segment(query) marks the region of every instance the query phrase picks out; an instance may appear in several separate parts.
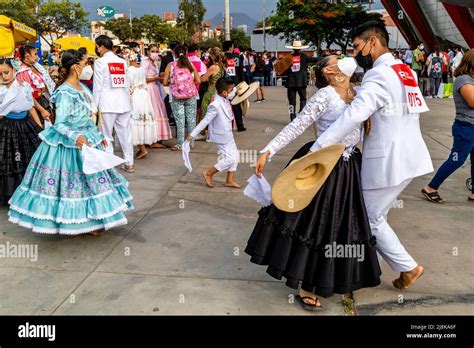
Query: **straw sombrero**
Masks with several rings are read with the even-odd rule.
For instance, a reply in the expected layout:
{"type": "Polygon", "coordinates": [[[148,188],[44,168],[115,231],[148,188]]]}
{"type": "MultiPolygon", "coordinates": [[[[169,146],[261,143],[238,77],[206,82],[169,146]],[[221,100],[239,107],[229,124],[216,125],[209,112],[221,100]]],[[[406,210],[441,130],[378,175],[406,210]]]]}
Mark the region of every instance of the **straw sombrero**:
{"type": "Polygon", "coordinates": [[[298,50],[305,49],[309,47],[309,45],[302,45],[302,41],[296,40],[295,40],[291,46],[285,46],[286,48],[295,49],[293,50],[298,50]]]}
{"type": "Polygon", "coordinates": [[[246,101],[241,102],[242,116],[246,116],[246,115],[248,111],[248,109],[250,105],[250,103],[248,99],[244,100],[246,101]]]}
{"type": "Polygon", "coordinates": [[[334,167],[340,158],[345,148],[344,144],[336,144],[317,150],[291,162],[276,179],[272,188],[272,200],[274,205],[279,209],[286,212],[297,212],[308,206],[322,186],[332,171],[334,167]]]}
{"type": "Polygon", "coordinates": [[[237,91],[235,96],[232,100],[231,103],[232,105],[236,105],[247,99],[252,94],[256,91],[259,86],[259,82],[254,82],[249,85],[244,81],[240,82],[237,86],[237,91]]]}

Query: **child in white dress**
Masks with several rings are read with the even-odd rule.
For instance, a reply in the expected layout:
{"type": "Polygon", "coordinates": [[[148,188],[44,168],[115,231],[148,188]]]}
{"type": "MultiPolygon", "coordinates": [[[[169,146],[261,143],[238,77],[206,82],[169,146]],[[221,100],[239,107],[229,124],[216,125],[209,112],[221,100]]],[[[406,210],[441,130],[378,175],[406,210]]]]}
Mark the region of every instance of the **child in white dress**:
{"type": "Polygon", "coordinates": [[[145,145],[150,145],[157,142],[158,140],[154,115],[150,97],[147,89],[146,76],[146,71],[138,62],[138,55],[134,52],[130,52],[127,57],[130,65],[127,71],[127,77],[129,81],[132,106],[132,121],[131,125],[133,142],[134,146],[138,146],[139,150],[136,156],[137,159],[141,159],[148,155],[145,145]]]}

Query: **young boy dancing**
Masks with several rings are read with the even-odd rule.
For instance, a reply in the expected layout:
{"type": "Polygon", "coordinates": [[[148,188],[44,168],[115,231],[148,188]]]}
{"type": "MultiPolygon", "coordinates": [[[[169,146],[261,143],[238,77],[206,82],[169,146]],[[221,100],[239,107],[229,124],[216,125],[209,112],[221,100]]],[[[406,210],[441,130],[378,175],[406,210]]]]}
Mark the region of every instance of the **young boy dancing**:
{"type": "Polygon", "coordinates": [[[232,125],[233,115],[231,105],[228,96],[233,92],[233,82],[223,77],[217,79],[216,86],[217,93],[214,99],[209,105],[205,116],[202,120],[187,137],[186,140],[190,141],[208,126],[208,136],[210,141],[216,143],[218,151],[218,162],[212,167],[202,172],[205,182],[209,188],[214,187],[213,180],[213,176],[218,172],[227,171],[227,177],[225,186],[229,187],[238,188],[242,187],[238,183],[234,181],[234,176],[239,160],[239,153],[235,143],[232,131],[232,125]]]}

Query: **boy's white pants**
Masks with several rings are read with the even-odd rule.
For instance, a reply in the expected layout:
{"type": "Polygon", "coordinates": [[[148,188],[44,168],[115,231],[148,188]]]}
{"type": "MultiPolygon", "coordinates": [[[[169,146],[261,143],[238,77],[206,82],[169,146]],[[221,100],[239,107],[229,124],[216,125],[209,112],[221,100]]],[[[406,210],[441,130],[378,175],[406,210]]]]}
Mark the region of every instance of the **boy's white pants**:
{"type": "Polygon", "coordinates": [[[405,249],[399,240],[396,234],[387,221],[388,211],[394,206],[398,196],[408,185],[412,179],[409,179],[396,186],[378,189],[372,189],[362,190],[372,233],[376,238],[376,249],[379,255],[379,261],[381,256],[395,272],[405,272],[410,271],[418,265],[411,256],[405,249]]]}
{"type": "Polygon", "coordinates": [[[114,142],[113,133],[113,129],[115,129],[116,135],[120,143],[125,161],[125,164],[129,166],[134,164],[133,144],[131,126],[131,112],[124,113],[102,113],[101,121],[102,127],[102,131],[108,143],[108,146],[105,151],[112,154],[114,151],[113,140],[114,142]]]}
{"type": "Polygon", "coordinates": [[[235,172],[237,168],[239,160],[239,152],[236,145],[234,140],[232,139],[228,144],[222,144],[216,143],[218,150],[218,161],[214,167],[220,172],[227,171],[235,172]]]}

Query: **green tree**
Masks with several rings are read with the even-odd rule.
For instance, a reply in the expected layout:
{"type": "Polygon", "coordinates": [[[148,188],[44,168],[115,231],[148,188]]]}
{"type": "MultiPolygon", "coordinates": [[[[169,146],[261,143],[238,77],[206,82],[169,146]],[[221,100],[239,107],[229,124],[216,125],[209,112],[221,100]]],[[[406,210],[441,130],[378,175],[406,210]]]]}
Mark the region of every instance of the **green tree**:
{"type": "Polygon", "coordinates": [[[122,42],[129,40],[141,39],[143,35],[145,28],[143,21],[139,18],[135,17],[136,18],[132,18],[132,26],[130,26],[130,20],[125,18],[121,18],[113,19],[105,21],[102,25],[105,29],[110,31],[122,42]]]}
{"type": "Polygon", "coordinates": [[[37,22],[36,11],[36,7],[40,4],[40,0],[0,0],[0,14],[4,15],[35,29],[37,22]]]}
{"type": "Polygon", "coordinates": [[[199,29],[203,20],[206,10],[201,0],[180,0],[179,4],[179,8],[177,18],[177,26],[185,29],[188,33],[190,37],[199,29]]]}
{"type": "Polygon", "coordinates": [[[344,50],[346,49],[350,39],[350,30],[367,20],[373,19],[377,20],[382,17],[378,14],[368,14],[363,7],[359,6],[352,7],[343,2],[331,2],[312,0],[301,1],[293,0],[279,0],[275,14],[268,19],[271,26],[269,30],[270,34],[284,38],[290,42],[296,39],[302,40],[307,44],[313,45],[317,47],[318,51],[321,51],[321,45],[324,41],[329,45],[333,43],[337,44],[344,50]]]}
{"type": "Polygon", "coordinates": [[[335,15],[328,17],[326,22],[327,28],[325,36],[325,42],[329,48],[333,43],[339,46],[344,54],[346,53],[347,47],[351,41],[351,37],[350,33],[352,29],[363,23],[371,20],[382,21],[382,15],[378,13],[368,13],[363,6],[356,6],[352,7],[348,6],[344,3],[338,3],[334,10],[335,15]]]}
{"type": "MultiPolygon", "coordinates": [[[[230,37],[231,35],[231,41],[235,43],[234,44],[235,46],[239,46],[250,47],[251,41],[250,36],[246,35],[245,32],[240,29],[235,28],[231,28],[230,37]]],[[[224,42],[225,40],[225,35],[221,35],[219,38],[220,42],[224,42]]]]}
{"type": "Polygon", "coordinates": [[[35,27],[39,32],[41,36],[48,44],[52,45],[53,40],[63,37],[65,33],[72,32],[80,33],[84,27],[88,24],[88,13],[83,8],[81,2],[70,2],[67,0],[55,1],[50,0],[40,5],[37,15],[37,23],[35,27]]]}
{"type": "Polygon", "coordinates": [[[154,43],[168,43],[174,41],[182,43],[188,39],[188,33],[184,28],[174,27],[162,20],[159,16],[155,15],[145,15],[141,18],[143,25],[143,37],[154,43]]]}

